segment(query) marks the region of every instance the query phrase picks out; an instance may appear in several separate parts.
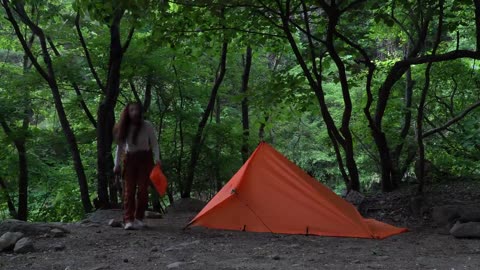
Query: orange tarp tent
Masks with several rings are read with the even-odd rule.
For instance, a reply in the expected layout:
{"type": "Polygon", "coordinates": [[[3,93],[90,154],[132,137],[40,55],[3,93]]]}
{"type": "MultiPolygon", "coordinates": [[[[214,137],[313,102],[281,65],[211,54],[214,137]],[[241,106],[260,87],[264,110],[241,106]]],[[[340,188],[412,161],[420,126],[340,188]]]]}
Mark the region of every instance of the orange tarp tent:
{"type": "Polygon", "coordinates": [[[354,206],[337,195],[325,186],[314,179],[266,143],[261,143],[247,161],[231,179],[210,201],[187,226],[202,226],[215,229],[238,230],[257,232],[265,232],[289,234],[307,234],[327,236],[370,238],[376,238],[380,239],[407,231],[406,229],[397,227],[371,219],[366,219],[361,216],[354,206]]]}

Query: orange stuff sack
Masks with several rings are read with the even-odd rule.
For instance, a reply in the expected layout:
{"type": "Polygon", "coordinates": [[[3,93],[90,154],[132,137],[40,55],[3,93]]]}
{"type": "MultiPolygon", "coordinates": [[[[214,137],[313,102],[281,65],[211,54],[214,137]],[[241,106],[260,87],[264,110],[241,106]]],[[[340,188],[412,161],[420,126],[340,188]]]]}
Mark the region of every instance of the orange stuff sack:
{"type": "Polygon", "coordinates": [[[166,192],[168,184],[166,176],[163,173],[159,164],[155,165],[150,174],[150,178],[152,182],[152,183],[159,194],[160,196],[164,196],[166,192]]]}

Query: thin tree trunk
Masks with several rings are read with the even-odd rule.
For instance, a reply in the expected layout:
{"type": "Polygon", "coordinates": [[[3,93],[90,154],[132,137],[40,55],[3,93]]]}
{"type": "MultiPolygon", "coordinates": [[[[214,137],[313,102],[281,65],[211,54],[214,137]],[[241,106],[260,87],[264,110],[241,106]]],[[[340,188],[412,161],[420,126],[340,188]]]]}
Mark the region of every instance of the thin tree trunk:
{"type": "MultiPolygon", "coordinates": [[[[160,201],[161,199],[160,195],[151,183],[152,191],[151,201],[153,209],[153,210],[158,212],[162,212],[162,209],[160,201]]],[[[165,116],[166,110],[162,110],[160,116],[160,120],[158,125],[159,127],[157,134],[158,134],[158,140],[161,141],[162,129],[165,116]]],[[[160,150],[159,152],[159,157],[161,161],[162,159],[162,155],[160,150]]]]}
{"type": "Polygon", "coordinates": [[[242,125],[243,129],[242,144],[241,152],[243,161],[244,163],[248,159],[250,154],[249,145],[249,116],[248,95],[247,97],[248,89],[248,85],[252,59],[252,50],[249,45],[246,50],[244,61],[244,71],[242,77],[242,81],[241,92],[243,95],[242,104],[242,125]]]}
{"type": "MultiPolygon", "coordinates": [[[[93,126],[94,127],[96,128],[96,121],[85,102],[85,101],[78,85],[73,81],[71,83],[79,100],[81,106],[87,117],[93,126]]],[[[50,46],[57,57],[62,55],[60,53],[53,42],[50,37],[47,37],[47,41],[49,42],[50,46]]]]}
{"type": "Polygon", "coordinates": [[[11,11],[10,5],[10,1],[6,0],[2,0],[3,6],[6,12],[8,19],[11,23],[20,42],[25,52],[36,69],[48,84],[51,90],[56,110],[65,136],[70,149],[75,169],[78,179],[83,207],[86,212],[90,212],[92,208],[91,203],[89,198],[88,185],[80,155],[75,135],[71,128],[64,109],[56,79],[50,55],[47,46],[46,37],[42,29],[37,25],[32,22],[24,10],[24,6],[20,3],[15,4],[15,9],[22,20],[39,39],[41,47],[43,59],[46,65],[47,70],[40,66],[36,58],[31,51],[20,30],[17,22],[11,11]]]}
{"type": "Polygon", "coordinates": [[[18,215],[13,202],[8,192],[8,190],[4,180],[0,177],[0,188],[4,190],[4,196],[7,202],[7,204],[9,211],[10,216],[15,219],[18,219],[18,215]]]}
{"type": "Polygon", "coordinates": [[[261,123],[259,129],[258,133],[259,141],[261,142],[265,141],[265,129],[266,123],[267,123],[269,118],[267,114],[264,118],[265,120],[265,121],[261,123]]]}
{"type": "Polygon", "coordinates": [[[227,50],[228,44],[227,42],[223,42],[219,68],[211,93],[210,98],[201,120],[198,126],[197,131],[192,143],[192,147],[191,156],[186,179],[185,180],[184,189],[181,195],[182,198],[189,198],[190,196],[194,178],[195,168],[196,167],[201,148],[201,144],[203,137],[203,131],[206,125],[208,119],[213,109],[218,90],[223,80],[226,70],[226,66],[227,50]]]}
{"type": "Polygon", "coordinates": [[[14,135],[12,131],[5,121],[1,115],[0,118],[0,124],[8,137],[12,140],[17,151],[18,157],[19,174],[18,179],[18,211],[16,211],[6,189],[4,182],[2,185],[7,195],[7,203],[12,203],[12,206],[9,205],[10,212],[15,214],[15,218],[21,220],[26,221],[28,217],[28,171],[26,153],[25,144],[26,140],[25,139],[26,129],[28,129],[28,121],[23,124],[21,137],[13,137],[19,135],[14,135]]]}
{"type": "Polygon", "coordinates": [[[124,10],[117,9],[114,14],[114,18],[110,27],[110,51],[106,88],[106,93],[99,106],[97,113],[97,177],[98,208],[110,208],[108,187],[109,183],[113,182],[113,162],[111,148],[113,141],[113,136],[112,132],[115,120],[114,110],[120,90],[120,73],[123,56],[125,50],[122,46],[120,38],[120,23],[124,13],[124,10]]]}
{"type": "MultiPolygon", "coordinates": [[[[423,138],[423,128],[424,112],[426,100],[428,92],[430,85],[430,75],[433,62],[428,62],[425,73],[425,83],[422,92],[417,112],[417,141],[418,147],[419,169],[419,175],[417,175],[418,180],[419,184],[417,192],[422,195],[425,181],[424,177],[425,175],[425,150],[423,138]]],[[[444,0],[439,0],[440,10],[439,19],[435,43],[433,46],[432,55],[435,55],[438,47],[441,41],[442,32],[443,26],[443,16],[444,0]]]]}
{"type": "Polygon", "coordinates": [[[28,170],[26,153],[25,144],[25,140],[23,139],[20,141],[15,143],[18,152],[19,164],[19,183],[18,188],[19,186],[18,203],[18,214],[17,219],[26,221],[28,217],[28,170]]]}
{"type": "MultiPolygon", "coordinates": [[[[342,123],[340,131],[343,137],[343,142],[339,141],[343,147],[345,155],[345,165],[348,171],[349,177],[349,185],[347,185],[348,190],[352,189],[358,191],[360,186],[358,170],[354,156],[353,140],[350,128],[350,123],[353,105],[352,105],[345,66],[342,60],[338,54],[334,45],[334,35],[336,31],[335,29],[339,19],[340,14],[336,6],[332,5],[332,9],[326,10],[329,17],[327,33],[326,44],[327,50],[335,63],[338,71],[344,103],[344,109],[342,117],[342,123]]],[[[304,10],[306,14],[306,9],[304,5],[304,10]]],[[[315,59],[311,60],[315,62],[315,59]]]]}
{"type": "Polygon", "coordinates": [[[143,106],[144,112],[147,112],[149,109],[151,103],[152,95],[152,86],[153,88],[152,80],[152,76],[150,75],[148,75],[146,79],[145,93],[144,98],[143,106]]]}
{"type": "MultiPolygon", "coordinates": [[[[351,110],[351,104],[348,89],[342,83],[342,91],[346,108],[344,111],[341,130],[338,129],[329,111],[325,98],[322,85],[321,65],[317,65],[317,58],[316,51],[310,30],[310,23],[305,2],[302,1],[305,25],[310,52],[310,58],[312,62],[312,72],[307,64],[305,59],[298,46],[296,40],[291,31],[289,22],[291,9],[290,11],[288,6],[281,14],[282,22],[281,27],[287,38],[290,44],[294,54],[312,90],[315,94],[318,100],[321,114],[329,132],[329,136],[335,149],[338,165],[344,179],[345,184],[348,189],[359,190],[359,184],[358,173],[353,155],[353,148],[350,131],[348,127],[351,110]],[[338,154],[340,153],[339,147],[341,146],[346,156],[345,167],[342,159],[338,154]],[[344,167],[348,170],[351,175],[347,175],[344,167]]],[[[328,14],[330,21],[328,35],[333,35],[335,20],[335,14],[328,14]]],[[[334,49],[330,46],[331,54],[336,53],[334,49]]],[[[341,72],[341,64],[337,63],[339,70],[341,72]]],[[[280,3],[278,2],[279,8],[283,10],[280,3]]],[[[332,36],[330,40],[333,45],[332,36]]]]}
{"type": "Polygon", "coordinates": [[[414,83],[412,80],[411,73],[411,69],[409,68],[406,73],[405,99],[405,114],[402,129],[400,133],[400,142],[395,148],[392,154],[392,181],[395,186],[400,182],[404,174],[401,168],[401,153],[411,126],[412,112],[411,113],[413,90],[414,83]]]}
{"type": "MultiPolygon", "coordinates": [[[[216,135],[217,139],[216,140],[215,155],[214,170],[215,186],[217,193],[223,187],[222,182],[220,176],[220,165],[218,161],[220,160],[221,156],[221,138],[222,134],[217,133],[216,135]]],[[[215,116],[215,121],[217,126],[220,126],[221,120],[220,114],[221,112],[221,108],[220,99],[217,95],[216,101],[215,116]]]]}
{"type": "Polygon", "coordinates": [[[472,0],[474,1],[475,9],[475,16],[476,34],[476,51],[479,52],[480,52],[480,0],[472,0]]]}
{"type": "MultiPolygon", "coordinates": [[[[176,109],[176,122],[175,137],[177,133],[177,127],[178,131],[180,148],[177,155],[177,174],[178,186],[180,191],[184,190],[183,185],[183,179],[182,174],[183,168],[184,144],[183,118],[184,104],[184,98],[182,85],[180,80],[178,74],[175,64],[173,62],[172,66],[175,76],[175,81],[178,89],[179,99],[180,97],[179,105],[176,109]]],[[[170,191],[169,196],[170,203],[173,203],[173,195],[170,191]]],[[[177,149],[177,140],[175,140],[175,149],[177,149]]]]}

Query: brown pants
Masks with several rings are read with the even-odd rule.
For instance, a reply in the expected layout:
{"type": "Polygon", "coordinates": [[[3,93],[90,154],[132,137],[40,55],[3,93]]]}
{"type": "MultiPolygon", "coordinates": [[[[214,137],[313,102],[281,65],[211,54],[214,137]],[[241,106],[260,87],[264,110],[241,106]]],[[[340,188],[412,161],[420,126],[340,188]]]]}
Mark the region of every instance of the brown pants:
{"type": "Polygon", "coordinates": [[[148,189],[150,181],[149,176],[154,165],[151,151],[138,151],[136,152],[127,153],[124,163],[124,222],[131,222],[135,219],[143,220],[148,203],[148,189]]]}

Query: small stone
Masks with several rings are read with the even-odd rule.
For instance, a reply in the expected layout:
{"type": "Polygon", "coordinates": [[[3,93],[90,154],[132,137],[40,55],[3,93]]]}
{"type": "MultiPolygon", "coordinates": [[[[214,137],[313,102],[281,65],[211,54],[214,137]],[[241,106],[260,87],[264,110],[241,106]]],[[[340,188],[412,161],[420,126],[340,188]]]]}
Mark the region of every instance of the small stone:
{"type": "Polygon", "coordinates": [[[158,248],[156,247],[152,247],[150,251],[153,252],[157,252],[158,250],[158,248]]]}
{"type": "Polygon", "coordinates": [[[454,236],[458,238],[480,238],[480,222],[470,222],[464,223],[456,222],[455,224],[450,231],[450,233],[454,236]]]}
{"type": "Polygon", "coordinates": [[[401,221],[402,217],[399,213],[397,216],[396,214],[393,218],[394,221],[397,222],[401,221]]]}
{"type": "Polygon", "coordinates": [[[34,249],[33,242],[28,238],[22,238],[15,244],[14,251],[16,253],[26,253],[34,251],[34,249]]]}
{"type": "Polygon", "coordinates": [[[350,190],[347,194],[345,198],[345,200],[358,207],[364,201],[365,197],[364,195],[354,190],[350,190]]]}
{"type": "Polygon", "coordinates": [[[53,228],[55,229],[50,230],[51,235],[56,238],[59,238],[65,236],[65,232],[57,228],[53,228]]]}
{"type": "Polygon", "coordinates": [[[271,259],[276,260],[280,260],[280,256],[279,255],[275,255],[271,257],[273,258],[271,259]]]}
{"type": "Polygon", "coordinates": [[[85,220],[80,221],[80,224],[87,224],[92,222],[88,219],[83,219],[85,220]]]}
{"type": "Polygon", "coordinates": [[[154,219],[158,219],[162,218],[162,214],[157,212],[147,211],[145,213],[145,217],[147,218],[154,219]]]}
{"type": "Polygon", "coordinates": [[[129,260],[126,258],[122,261],[125,263],[128,263],[129,260]]]}
{"type": "Polygon", "coordinates": [[[108,223],[109,226],[114,227],[122,227],[122,223],[119,221],[114,220],[116,219],[110,219],[108,223]]]}
{"type": "Polygon", "coordinates": [[[58,244],[53,246],[53,250],[59,252],[57,251],[62,251],[66,249],[66,246],[62,243],[58,244]]]}
{"type": "Polygon", "coordinates": [[[23,237],[23,233],[19,232],[7,232],[0,237],[0,251],[7,250],[8,250],[14,247],[14,246],[19,239],[23,237]]]}
{"type": "Polygon", "coordinates": [[[186,263],[184,262],[175,262],[167,265],[167,269],[178,268],[186,263]]]}
{"type": "Polygon", "coordinates": [[[106,270],[111,268],[109,266],[105,264],[100,264],[102,265],[98,265],[91,268],[88,270],[106,270]]]}

